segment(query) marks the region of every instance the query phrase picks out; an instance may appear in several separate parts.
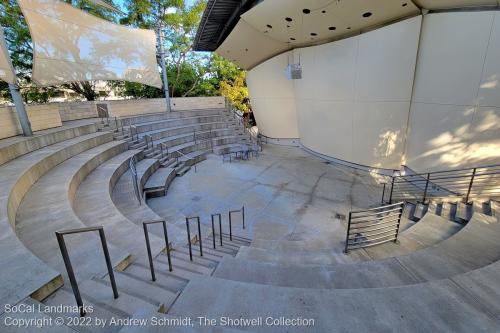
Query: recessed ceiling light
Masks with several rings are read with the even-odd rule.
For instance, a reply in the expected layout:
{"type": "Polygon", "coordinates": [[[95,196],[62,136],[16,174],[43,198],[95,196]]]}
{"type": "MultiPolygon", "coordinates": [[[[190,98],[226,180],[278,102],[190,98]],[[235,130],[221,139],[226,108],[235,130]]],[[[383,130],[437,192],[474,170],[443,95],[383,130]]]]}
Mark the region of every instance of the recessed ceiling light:
{"type": "Polygon", "coordinates": [[[337,27],[332,26],[328,28],[328,29],[332,31],[337,29],[335,28],[337,27]]]}
{"type": "Polygon", "coordinates": [[[322,10],[322,13],[326,13],[326,10],[322,10]]]}
{"type": "Polygon", "coordinates": [[[365,14],[364,12],[362,16],[365,18],[367,18],[373,15],[372,14],[371,12],[365,12],[365,14]]]}
{"type": "Polygon", "coordinates": [[[287,22],[291,22],[294,20],[290,17],[286,17],[285,19],[287,22]]]}
{"type": "Polygon", "coordinates": [[[305,14],[309,14],[311,11],[311,10],[306,8],[304,9],[303,10],[304,15],[305,14]]]}
{"type": "Polygon", "coordinates": [[[312,36],[317,36],[317,33],[313,33],[315,32],[309,34],[312,36]]]}
{"type": "Polygon", "coordinates": [[[266,26],[271,29],[273,28],[272,25],[268,24],[266,26]]]}

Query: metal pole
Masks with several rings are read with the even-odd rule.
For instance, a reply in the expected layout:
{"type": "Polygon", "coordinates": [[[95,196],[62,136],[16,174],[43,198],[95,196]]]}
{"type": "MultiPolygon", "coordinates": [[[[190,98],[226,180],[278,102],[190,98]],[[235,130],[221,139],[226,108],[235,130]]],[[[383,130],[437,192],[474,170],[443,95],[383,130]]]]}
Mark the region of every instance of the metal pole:
{"type": "Polygon", "coordinates": [[[394,187],[394,177],[392,177],[391,187],[389,200],[389,204],[392,204],[393,191],[394,187]]]}
{"type": "Polygon", "coordinates": [[[158,29],[158,34],[160,57],[161,69],[162,67],[163,83],[164,93],[166,101],[166,110],[167,112],[171,112],[171,103],[169,93],[168,82],[168,78],[165,59],[165,52],[163,42],[163,36],[162,25],[160,21],[158,29]]]}
{"type": "Polygon", "coordinates": [[[345,247],[344,252],[346,255],[348,252],[348,246],[350,230],[351,222],[351,212],[349,212],[349,216],[348,223],[346,239],[345,247]]]}
{"type": "Polygon", "coordinates": [[[398,236],[400,227],[400,223],[404,207],[404,203],[402,203],[400,209],[399,216],[398,214],[397,226],[395,238],[394,243],[397,243],[398,236]]]}
{"type": "Polygon", "coordinates": [[[242,207],[242,219],[243,229],[245,229],[245,209],[243,205],[242,207]]]}
{"type": "Polygon", "coordinates": [[[186,221],[187,233],[188,240],[189,252],[190,260],[193,261],[192,252],[191,239],[190,234],[189,219],[190,218],[186,217],[186,221]]]}
{"type": "Polygon", "coordinates": [[[384,204],[384,200],[386,185],[386,183],[383,183],[383,191],[382,195],[381,204],[384,204]]]}
{"type": "Polygon", "coordinates": [[[173,269],[172,266],[171,258],[170,249],[168,236],[166,224],[166,221],[163,221],[163,226],[165,241],[166,245],[167,255],[169,267],[169,271],[172,272],[173,269]]]}
{"type": "Polygon", "coordinates": [[[146,243],[147,251],[150,267],[151,277],[152,281],[156,281],[156,277],[155,276],[153,260],[150,246],[150,242],[146,223],[143,223],[143,226],[146,243]]]}
{"type": "Polygon", "coordinates": [[[16,84],[9,84],[8,85],[16,110],[18,117],[24,136],[32,136],[33,134],[31,126],[25,107],[24,103],[19,90],[19,86],[16,84]]]}
{"type": "Polygon", "coordinates": [[[469,201],[469,198],[472,187],[476,172],[476,168],[474,168],[473,171],[472,175],[468,189],[468,190],[465,200],[466,205],[469,201]]]}
{"type": "Polygon", "coordinates": [[[197,217],[198,229],[199,246],[200,254],[200,256],[203,256],[202,244],[201,229],[200,218],[199,216],[197,217]]]}
{"type": "Polygon", "coordinates": [[[230,210],[229,215],[229,225],[230,237],[230,241],[232,241],[232,220],[231,213],[232,213],[230,210]]]}
{"type": "Polygon", "coordinates": [[[212,232],[213,238],[212,236],[213,240],[213,248],[216,249],[216,243],[215,239],[216,237],[215,233],[214,218],[214,214],[211,215],[212,232]]]}
{"type": "Polygon", "coordinates": [[[73,269],[71,263],[66,245],[64,239],[63,234],[56,232],[56,236],[60,249],[63,259],[68,275],[70,282],[75,298],[78,307],[80,311],[80,315],[82,318],[86,314],[84,310],[83,303],[79,290],[73,269]]]}
{"type": "Polygon", "coordinates": [[[427,176],[425,187],[424,193],[423,195],[423,199],[422,203],[425,204],[425,202],[427,195],[428,186],[430,177],[430,173],[428,173],[427,176]]]}
{"type": "Polygon", "coordinates": [[[112,286],[114,298],[116,299],[119,297],[116,284],[110,257],[108,249],[104,231],[102,227],[100,230],[99,228],[99,233],[103,250],[110,280],[112,286]]]}
{"type": "Polygon", "coordinates": [[[222,228],[222,221],[221,214],[218,214],[219,218],[219,232],[220,242],[220,246],[223,246],[222,228]]]}

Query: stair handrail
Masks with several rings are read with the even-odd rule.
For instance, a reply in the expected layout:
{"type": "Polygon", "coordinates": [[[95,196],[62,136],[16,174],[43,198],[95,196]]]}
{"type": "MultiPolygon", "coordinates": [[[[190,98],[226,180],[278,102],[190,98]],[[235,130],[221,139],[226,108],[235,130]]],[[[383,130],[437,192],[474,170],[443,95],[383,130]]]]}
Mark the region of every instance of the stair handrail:
{"type": "Polygon", "coordinates": [[[349,214],[344,253],[348,254],[349,250],[364,248],[373,246],[389,242],[397,242],[400,226],[401,219],[405,203],[399,201],[398,203],[386,205],[364,210],[350,211],[349,214]]]}
{"type": "Polygon", "coordinates": [[[202,241],[201,230],[201,226],[200,217],[198,216],[193,216],[191,217],[187,217],[185,218],[186,224],[186,228],[188,240],[188,244],[189,250],[190,261],[193,261],[192,247],[190,233],[190,220],[196,219],[198,228],[198,234],[199,250],[201,258],[203,255],[202,241]]]}
{"type": "MultiPolygon", "coordinates": [[[[388,203],[392,203],[394,199],[414,200],[424,203],[430,198],[449,198],[454,197],[462,199],[464,203],[469,203],[470,198],[474,196],[481,196],[496,197],[500,196],[500,163],[470,168],[465,168],[422,173],[414,173],[406,175],[395,175],[390,178],[390,190],[388,203]]],[[[384,195],[389,191],[383,189],[383,197],[382,201],[385,201],[384,195]]]]}
{"type": "Polygon", "coordinates": [[[133,184],[135,195],[139,202],[139,205],[142,205],[142,197],[140,193],[138,178],[138,175],[136,167],[136,158],[134,154],[129,160],[129,167],[131,171],[131,173],[133,184]]]}
{"type": "Polygon", "coordinates": [[[170,252],[170,246],[167,229],[166,222],[165,220],[156,220],[152,221],[143,221],[143,227],[145,238],[149,262],[152,281],[156,281],[153,259],[150,243],[149,237],[148,226],[152,224],[162,224],[163,228],[165,242],[166,246],[166,250],[168,262],[169,270],[171,273],[173,270],[170,252]]]}
{"type": "Polygon", "coordinates": [[[93,227],[89,227],[74,229],[59,230],[55,232],[58,243],[65,266],[70,282],[81,317],[85,316],[85,312],[83,302],[73,268],[71,262],[64,237],[66,235],[98,231],[104,256],[113,293],[114,298],[117,299],[119,296],[114,275],[113,270],[106,239],[103,226],[97,226],[93,227]]]}

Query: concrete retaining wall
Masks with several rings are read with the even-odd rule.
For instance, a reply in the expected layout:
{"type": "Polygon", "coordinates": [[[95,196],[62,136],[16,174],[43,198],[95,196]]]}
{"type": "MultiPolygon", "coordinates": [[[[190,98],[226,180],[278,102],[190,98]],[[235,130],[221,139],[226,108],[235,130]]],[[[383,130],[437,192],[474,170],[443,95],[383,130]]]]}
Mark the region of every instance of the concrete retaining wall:
{"type": "MultiPolygon", "coordinates": [[[[106,104],[110,117],[126,117],[151,113],[162,112],[166,111],[166,103],[164,98],[157,99],[140,99],[105,101],[90,101],[63,103],[53,103],[34,105],[27,105],[26,107],[33,130],[35,131],[62,126],[62,122],[97,117],[97,104],[106,104]]],[[[224,108],[226,105],[225,97],[218,96],[214,97],[201,97],[173,98],[171,102],[173,111],[200,109],[207,109],[224,108]]],[[[0,139],[17,135],[22,134],[15,108],[11,106],[0,107],[0,139]]]]}

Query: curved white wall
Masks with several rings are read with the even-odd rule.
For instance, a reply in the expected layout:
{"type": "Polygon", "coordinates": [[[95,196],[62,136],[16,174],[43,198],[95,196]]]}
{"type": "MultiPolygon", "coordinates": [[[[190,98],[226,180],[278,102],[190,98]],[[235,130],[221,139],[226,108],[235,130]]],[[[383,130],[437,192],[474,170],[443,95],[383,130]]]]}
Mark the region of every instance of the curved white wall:
{"type": "Polygon", "coordinates": [[[264,134],[273,137],[299,137],[303,145],[322,154],[355,163],[373,167],[398,169],[402,163],[418,171],[435,170],[500,163],[500,11],[473,12],[431,13],[423,19],[416,17],[357,36],[335,42],[292,51],[297,62],[300,53],[304,77],[300,80],[288,81],[284,74],[288,53],[276,57],[251,70],[248,76],[251,99],[258,125],[264,134]]]}
{"type": "Polygon", "coordinates": [[[265,62],[248,72],[246,80],[250,93],[250,98],[253,112],[259,127],[259,132],[269,137],[276,138],[299,138],[298,132],[293,81],[287,80],[285,74],[285,69],[288,63],[288,56],[292,60],[291,51],[277,56],[265,62]]]}
{"type": "Polygon", "coordinates": [[[445,13],[427,15],[424,19],[414,92],[410,116],[409,133],[406,157],[406,164],[415,170],[426,171],[500,163],[500,12],[495,11],[475,12],[445,13]]]}

